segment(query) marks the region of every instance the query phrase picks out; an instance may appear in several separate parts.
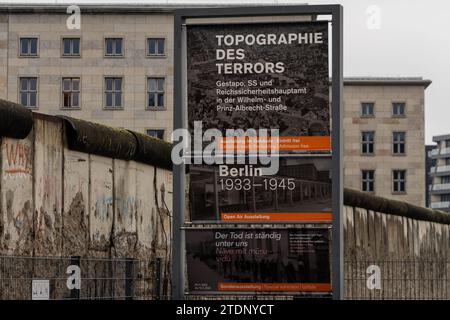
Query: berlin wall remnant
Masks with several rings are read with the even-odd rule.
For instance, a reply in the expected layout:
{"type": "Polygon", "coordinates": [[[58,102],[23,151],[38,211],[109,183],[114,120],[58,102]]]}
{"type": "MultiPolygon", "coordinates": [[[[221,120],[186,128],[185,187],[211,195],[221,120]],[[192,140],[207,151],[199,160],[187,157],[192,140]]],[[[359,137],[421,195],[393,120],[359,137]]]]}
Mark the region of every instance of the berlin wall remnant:
{"type": "MultiPolygon", "coordinates": [[[[170,264],[170,214],[172,206],[172,185],[170,156],[171,144],[159,140],[139,138],[139,134],[124,130],[120,130],[72,118],[51,116],[34,113],[19,105],[0,99],[0,256],[39,257],[67,257],[135,259],[148,262],[144,277],[154,279],[156,260],[161,258],[163,271],[169,277],[168,269],[170,264]],[[159,152],[159,157],[151,152],[159,152]]],[[[22,296],[17,291],[23,290],[24,297],[29,295],[28,286],[16,290],[16,299],[22,296]]],[[[135,290],[154,291],[151,279],[146,286],[135,290]]],[[[45,264],[34,268],[33,273],[44,272],[45,264]]],[[[31,265],[16,266],[26,273],[31,265]]],[[[169,289],[167,281],[162,293],[167,297],[169,289]]]]}

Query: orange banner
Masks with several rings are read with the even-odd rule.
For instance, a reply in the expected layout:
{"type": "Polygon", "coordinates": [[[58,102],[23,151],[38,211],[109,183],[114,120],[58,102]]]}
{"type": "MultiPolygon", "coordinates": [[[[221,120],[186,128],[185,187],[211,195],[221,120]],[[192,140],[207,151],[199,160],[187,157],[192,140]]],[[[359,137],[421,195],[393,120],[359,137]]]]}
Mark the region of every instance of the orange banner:
{"type": "Polygon", "coordinates": [[[224,137],[219,140],[219,150],[254,151],[260,150],[263,151],[273,150],[284,151],[327,151],[331,150],[331,136],[290,136],[286,137],[224,137]]]}
{"type": "Polygon", "coordinates": [[[218,282],[218,290],[220,291],[253,292],[257,291],[268,292],[329,292],[331,291],[331,283],[236,283],[218,282]]]}
{"type": "Polygon", "coordinates": [[[327,213],[303,212],[279,212],[257,213],[253,213],[250,212],[246,213],[221,213],[221,220],[226,221],[317,221],[332,222],[332,213],[328,212],[327,213]]]}

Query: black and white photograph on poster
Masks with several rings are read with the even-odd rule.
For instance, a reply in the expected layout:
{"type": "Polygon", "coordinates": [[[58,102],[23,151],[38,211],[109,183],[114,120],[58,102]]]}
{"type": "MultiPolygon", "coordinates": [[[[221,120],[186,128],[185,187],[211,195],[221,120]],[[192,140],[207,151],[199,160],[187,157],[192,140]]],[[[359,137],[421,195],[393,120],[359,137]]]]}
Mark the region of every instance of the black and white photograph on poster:
{"type": "Polygon", "coordinates": [[[217,229],[186,229],[186,246],[189,293],[204,292],[254,292],[258,291],[275,292],[327,292],[331,290],[330,275],[329,228],[265,229],[217,229]]]}
{"type": "Polygon", "coordinates": [[[332,210],[331,157],[284,157],[279,159],[279,168],[277,173],[273,175],[264,175],[263,167],[259,165],[238,164],[230,165],[225,164],[217,165],[189,165],[189,207],[192,220],[252,221],[332,221],[332,210]]]}
{"type": "Polygon", "coordinates": [[[216,25],[187,25],[187,66],[188,118],[189,128],[194,134],[194,122],[201,122],[202,131],[209,129],[219,129],[224,137],[227,129],[279,129],[279,150],[289,152],[328,152],[330,148],[330,123],[328,45],[328,22],[324,21],[314,22],[295,22],[216,25]]]}

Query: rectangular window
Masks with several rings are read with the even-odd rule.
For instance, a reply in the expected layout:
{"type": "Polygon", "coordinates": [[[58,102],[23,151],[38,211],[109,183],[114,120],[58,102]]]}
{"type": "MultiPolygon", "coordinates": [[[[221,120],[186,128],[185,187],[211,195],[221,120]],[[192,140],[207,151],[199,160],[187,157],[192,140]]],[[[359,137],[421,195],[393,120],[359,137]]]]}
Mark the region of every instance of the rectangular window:
{"type": "Polygon", "coordinates": [[[147,41],[147,47],[148,47],[147,51],[147,55],[150,56],[161,56],[165,55],[165,39],[163,38],[148,38],[147,41]]]}
{"type": "Polygon", "coordinates": [[[165,86],[165,80],[166,79],[162,78],[149,77],[148,79],[147,77],[147,107],[150,108],[159,108],[164,107],[165,86]]]}
{"type": "Polygon", "coordinates": [[[405,103],[401,102],[396,102],[392,104],[392,115],[395,116],[400,117],[405,116],[406,112],[406,108],[405,103]]]}
{"type": "Polygon", "coordinates": [[[20,85],[20,103],[24,106],[31,108],[37,108],[37,78],[35,77],[23,77],[19,79],[20,85]]]}
{"type": "Polygon", "coordinates": [[[63,78],[62,81],[62,104],[63,108],[79,108],[80,106],[80,78],[63,78]]]}
{"type": "Polygon", "coordinates": [[[147,134],[152,137],[160,139],[164,139],[164,136],[165,130],[161,129],[149,129],[148,131],[147,129],[147,134]]]}
{"type": "Polygon", "coordinates": [[[105,41],[105,56],[123,56],[123,39],[121,38],[106,38],[105,41]]]}
{"type": "Polygon", "coordinates": [[[373,117],[374,115],[374,103],[370,103],[365,102],[361,103],[361,116],[366,117],[373,117]]]}
{"type": "Polygon", "coordinates": [[[450,194],[442,194],[441,197],[441,202],[450,202],[450,194]]]}
{"type": "Polygon", "coordinates": [[[362,132],[361,137],[361,153],[364,154],[368,155],[370,154],[374,154],[374,141],[375,133],[372,131],[368,132],[362,132]]]}
{"type": "Polygon", "coordinates": [[[450,176],[442,176],[441,179],[441,183],[444,184],[449,184],[450,182],[450,176]]]}
{"type": "Polygon", "coordinates": [[[450,148],[450,140],[445,140],[445,148],[450,148]]]}
{"type": "Polygon", "coordinates": [[[404,132],[393,132],[393,154],[398,155],[406,154],[405,153],[406,137],[406,133],[404,132]]]}
{"type": "Polygon", "coordinates": [[[450,165],[450,158],[446,158],[445,160],[445,164],[446,166],[450,165]]]}
{"type": "Polygon", "coordinates": [[[406,170],[393,170],[393,192],[398,193],[402,192],[400,193],[406,192],[406,170]]]}
{"type": "Polygon", "coordinates": [[[116,77],[106,77],[105,80],[105,107],[108,108],[121,108],[122,106],[122,78],[116,77]]]}
{"type": "Polygon", "coordinates": [[[362,173],[362,191],[367,192],[373,192],[374,190],[375,175],[375,171],[373,170],[363,170],[362,173]]]}
{"type": "Polygon", "coordinates": [[[29,57],[37,56],[38,54],[38,38],[20,38],[20,56],[29,57]]]}
{"type": "Polygon", "coordinates": [[[80,38],[63,38],[62,42],[63,46],[63,56],[80,56],[80,38]]]}

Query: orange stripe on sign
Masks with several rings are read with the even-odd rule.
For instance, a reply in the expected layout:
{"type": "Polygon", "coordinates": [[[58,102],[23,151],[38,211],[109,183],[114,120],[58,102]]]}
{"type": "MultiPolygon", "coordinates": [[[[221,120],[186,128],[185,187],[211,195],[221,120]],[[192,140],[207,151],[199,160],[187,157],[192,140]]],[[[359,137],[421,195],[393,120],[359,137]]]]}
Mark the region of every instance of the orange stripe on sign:
{"type": "Polygon", "coordinates": [[[250,150],[254,151],[259,150],[265,151],[269,150],[290,151],[311,151],[318,150],[327,151],[331,150],[331,136],[288,136],[286,137],[222,137],[219,141],[219,150],[229,150],[246,151],[250,150]]]}
{"type": "Polygon", "coordinates": [[[270,291],[275,292],[275,291],[280,292],[331,292],[331,283],[238,283],[218,282],[218,290],[221,291],[253,292],[257,291],[270,292],[270,291]]]}
{"type": "Polygon", "coordinates": [[[332,222],[332,213],[330,212],[325,213],[319,212],[279,212],[257,213],[248,212],[240,213],[221,213],[221,220],[226,221],[321,221],[332,222]]]}

